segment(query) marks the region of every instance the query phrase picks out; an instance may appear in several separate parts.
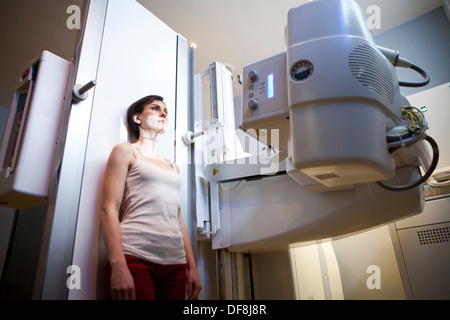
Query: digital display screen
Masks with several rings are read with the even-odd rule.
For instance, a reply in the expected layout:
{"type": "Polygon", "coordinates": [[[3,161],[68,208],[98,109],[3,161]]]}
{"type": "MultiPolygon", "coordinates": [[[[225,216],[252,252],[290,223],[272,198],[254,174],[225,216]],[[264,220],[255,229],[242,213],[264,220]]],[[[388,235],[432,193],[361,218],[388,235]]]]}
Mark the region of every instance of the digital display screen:
{"type": "Polygon", "coordinates": [[[274,77],[273,73],[267,75],[267,98],[270,99],[274,97],[274,77]]]}

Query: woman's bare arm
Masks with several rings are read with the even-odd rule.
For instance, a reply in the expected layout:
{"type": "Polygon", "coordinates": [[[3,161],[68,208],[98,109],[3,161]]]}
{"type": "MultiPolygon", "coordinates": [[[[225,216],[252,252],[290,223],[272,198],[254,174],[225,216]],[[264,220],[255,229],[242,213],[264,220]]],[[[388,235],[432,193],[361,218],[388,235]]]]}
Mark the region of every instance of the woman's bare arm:
{"type": "Polygon", "coordinates": [[[112,273],[111,278],[111,293],[113,299],[135,299],[134,282],[127,265],[122,246],[122,236],[118,217],[124,190],[127,175],[130,164],[130,159],[132,159],[132,151],[129,145],[125,144],[119,144],[112,150],[105,169],[103,192],[101,216],[102,232],[108,255],[112,273]]]}
{"type": "Polygon", "coordinates": [[[198,299],[198,296],[202,288],[202,287],[198,273],[196,264],[189,236],[186,228],[183,222],[181,214],[181,209],[178,213],[178,218],[181,230],[183,234],[184,242],[184,246],[186,254],[187,265],[188,271],[188,292],[187,292],[189,300],[194,300],[198,299]]]}

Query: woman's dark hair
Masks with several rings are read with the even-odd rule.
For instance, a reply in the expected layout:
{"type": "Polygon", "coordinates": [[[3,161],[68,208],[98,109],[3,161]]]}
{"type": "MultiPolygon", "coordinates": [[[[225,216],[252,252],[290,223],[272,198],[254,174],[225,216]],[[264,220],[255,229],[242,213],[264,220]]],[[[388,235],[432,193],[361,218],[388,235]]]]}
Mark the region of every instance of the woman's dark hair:
{"type": "Polygon", "coordinates": [[[151,95],[144,97],[135,102],[130,106],[129,107],[127,111],[127,119],[128,131],[137,139],[139,139],[140,132],[139,131],[139,126],[134,120],[134,115],[142,113],[144,109],[144,107],[156,100],[159,101],[163,102],[164,98],[160,96],[156,95],[151,95]]]}

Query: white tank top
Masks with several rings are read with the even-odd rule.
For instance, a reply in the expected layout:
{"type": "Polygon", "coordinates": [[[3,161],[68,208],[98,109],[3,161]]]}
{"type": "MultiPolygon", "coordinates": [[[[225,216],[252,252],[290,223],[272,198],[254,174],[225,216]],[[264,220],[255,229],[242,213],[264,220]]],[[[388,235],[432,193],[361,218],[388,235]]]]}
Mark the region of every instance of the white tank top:
{"type": "Polygon", "coordinates": [[[172,169],[163,168],[153,163],[141,156],[130,143],[136,158],[128,173],[121,207],[123,214],[121,224],[122,238],[124,253],[152,262],[165,265],[186,263],[183,237],[178,218],[178,213],[180,201],[181,178],[172,162],[172,169]]]}

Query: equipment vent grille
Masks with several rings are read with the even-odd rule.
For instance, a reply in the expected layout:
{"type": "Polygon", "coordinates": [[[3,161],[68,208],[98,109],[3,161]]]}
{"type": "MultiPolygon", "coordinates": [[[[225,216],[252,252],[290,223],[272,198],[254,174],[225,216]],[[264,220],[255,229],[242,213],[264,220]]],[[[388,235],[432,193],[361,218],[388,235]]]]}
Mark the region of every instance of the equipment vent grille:
{"type": "Polygon", "coordinates": [[[386,61],[381,58],[380,53],[367,44],[361,45],[354,48],[349,57],[349,67],[351,72],[362,85],[366,87],[371,91],[380,95],[386,99],[392,104],[395,96],[395,89],[391,73],[386,61]]]}
{"type": "Polygon", "coordinates": [[[433,244],[438,243],[449,242],[450,240],[450,227],[444,227],[440,228],[437,228],[417,231],[417,233],[420,245],[433,244]]]}

